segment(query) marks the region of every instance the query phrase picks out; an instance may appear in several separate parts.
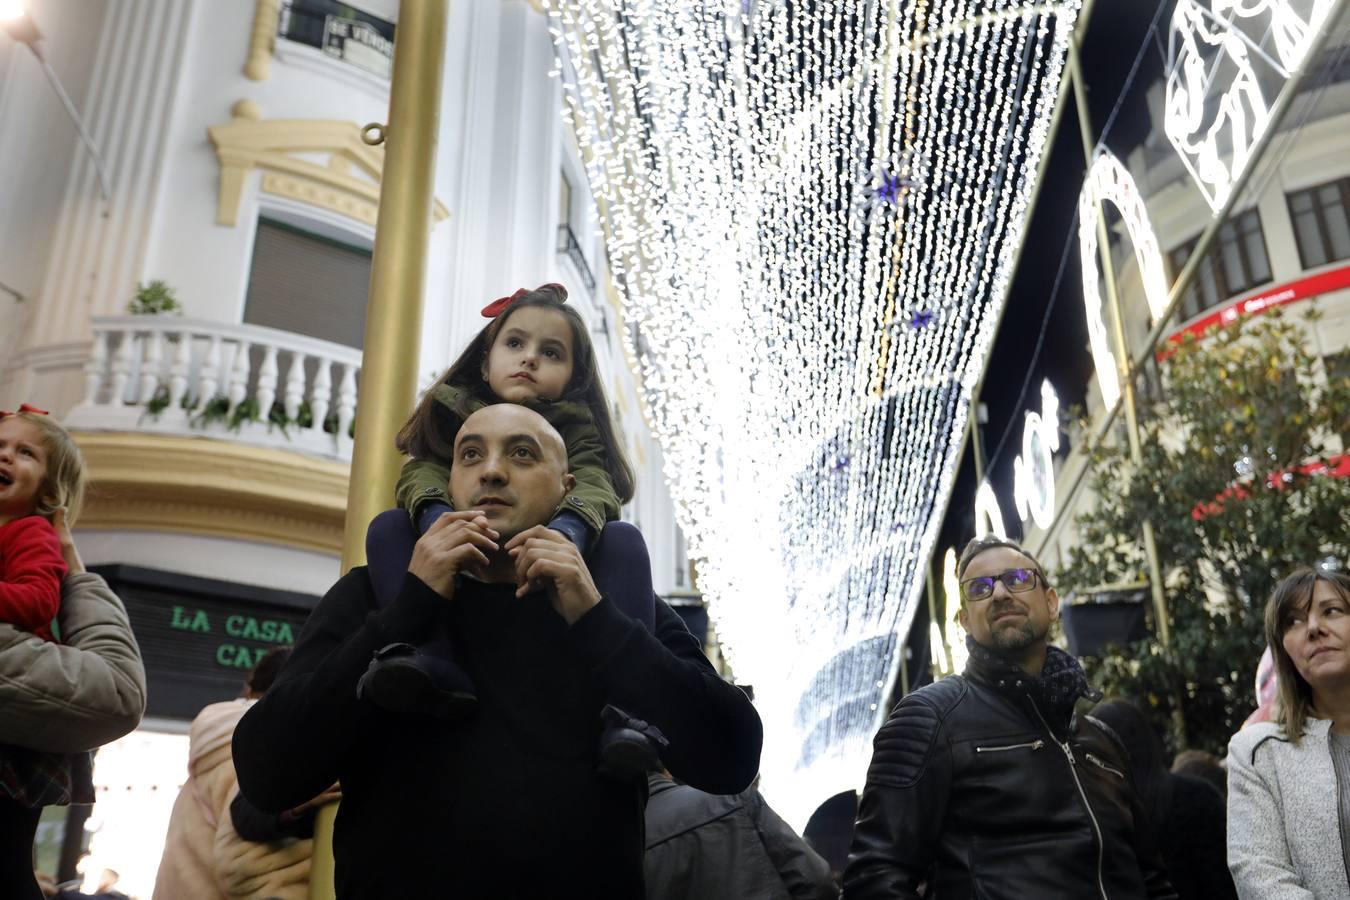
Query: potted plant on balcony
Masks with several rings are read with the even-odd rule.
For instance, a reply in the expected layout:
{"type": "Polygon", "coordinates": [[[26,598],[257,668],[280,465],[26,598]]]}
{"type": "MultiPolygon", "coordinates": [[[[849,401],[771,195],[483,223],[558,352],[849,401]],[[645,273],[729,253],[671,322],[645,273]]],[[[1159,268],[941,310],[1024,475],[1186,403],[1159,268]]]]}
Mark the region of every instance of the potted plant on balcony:
{"type": "MultiPolygon", "coordinates": [[[[165,281],[156,279],[146,283],[139,283],[136,294],[127,306],[127,312],[132,315],[142,316],[161,315],[180,315],[183,309],[177,299],[174,291],[165,281]]],[[[160,385],[153,395],[145,404],[145,415],[155,420],[169,404],[169,395],[167,386],[160,385]]],[[[169,335],[168,340],[171,345],[177,343],[177,336],[169,335]]],[[[185,396],[183,408],[187,409],[185,396]]]]}
{"type": "Polygon", "coordinates": [[[182,312],[181,304],[177,300],[174,290],[163,280],[153,280],[148,283],[140,283],[134,298],[128,303],[127,312],[132,315],[176,315],[182,312]]]}

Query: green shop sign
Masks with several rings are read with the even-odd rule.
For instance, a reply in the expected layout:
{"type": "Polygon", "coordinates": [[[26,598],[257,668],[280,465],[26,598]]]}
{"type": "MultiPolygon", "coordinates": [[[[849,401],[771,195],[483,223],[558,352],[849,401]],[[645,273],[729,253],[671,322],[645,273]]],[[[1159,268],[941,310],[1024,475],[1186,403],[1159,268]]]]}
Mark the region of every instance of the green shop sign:
{"type": "Polygon", "coordinates": [[[318,597],[285,590],[210,579],[128,565],[113,565],[97,567],[124,603],[142,653],[148,680],[148,715],[190,720],[207,704],[240,696],[247,672],[271,649],[293,646],[318,597]]]}
{"type": "MultiPolygon", "coordinates": [[[[294,644],[294,632],[290,622],[235,613],[224,617],[222,633],[225,637],[275,645],[288,646],[294,644]]],[[[249,669],[271,648],[267,646],[250,646],[227,640],[216,644],[214,658],[217,665],[228,668],[249,669]]],[[[181,631],[210,634],[214,632],[211,617],[205,609],[175,606],[171,609],[170,628],[181,631]]]]}

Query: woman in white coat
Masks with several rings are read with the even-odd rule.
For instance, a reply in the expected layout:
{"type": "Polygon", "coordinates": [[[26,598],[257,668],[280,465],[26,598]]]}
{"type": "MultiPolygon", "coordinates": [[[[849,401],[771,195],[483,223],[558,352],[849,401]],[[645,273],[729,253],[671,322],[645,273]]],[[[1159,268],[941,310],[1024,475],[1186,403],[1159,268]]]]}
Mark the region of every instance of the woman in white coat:
{"type": "Polygon", "coordinates": [[[1277,586],[1266,608],[1265,631],[1275,661],[1279,698],[1276,720],[1247,726],[1231,739],[1228,756],[1229,792],[1228,862],[1240,897],[1264,900],[1330,900],[1350,897],[1350,701],[1350,576],[1307,569],[1292,573],[1277,586]]]}

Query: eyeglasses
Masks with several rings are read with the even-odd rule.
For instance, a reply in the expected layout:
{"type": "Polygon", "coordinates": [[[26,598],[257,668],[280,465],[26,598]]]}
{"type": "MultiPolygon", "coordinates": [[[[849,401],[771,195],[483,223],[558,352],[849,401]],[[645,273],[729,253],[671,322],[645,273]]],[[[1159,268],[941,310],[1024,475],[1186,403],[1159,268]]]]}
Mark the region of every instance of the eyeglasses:
{"type": "Polygon", "coordinates": [[[1010,593],[1024,593],[1035,588],[1039,580],[1043,582],[1043,577],[1037,570],[1028,568],[1012,568],[994,576],[984,576],[968,579],[961,583],[961,589],[967,601],[976,601],[985,599],[992,595],[996,581],[1001,581],[1010,593]]]}

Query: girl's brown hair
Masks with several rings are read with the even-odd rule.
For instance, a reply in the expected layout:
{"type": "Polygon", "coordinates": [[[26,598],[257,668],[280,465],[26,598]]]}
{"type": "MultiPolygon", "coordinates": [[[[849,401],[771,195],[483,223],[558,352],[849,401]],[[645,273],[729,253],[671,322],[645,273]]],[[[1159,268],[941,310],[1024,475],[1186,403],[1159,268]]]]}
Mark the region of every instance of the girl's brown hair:
{"type": "Polygon", "coordinates": [[[1309,609],[1317,582],[1324,581],[1331,585],[1346,602],[1350,604],[1350,575],[1302,567],[1283,579],[1274,589],[1265,609],[1265,633],[1275,664],[1278,702],[1275,717],[1291,741],[1297,745],[1303,735],[1308,717],[1312,711],[1312,688],[1299,673],[1283,644],[1283,638],[1293,620],[1294,614],[1309,609]]]}
{"type": "Polygon", "coordinates": [[[448,466],[452,460],[455,437],[461,424],[471,413],[470,400],[475,399],[484,404],[500,403],[483,378],[483,368],[489,351],[509,318],[518,310],[533,307],[552,309],[563,315],[571,328],[573,349],[572,375],[560,399],[586,405],[604,448],[605,468],[619,502],[626,503],[633,499],[635,476],[616,434],[602,382],[598,376],[594,350],[585,322],[574,308],[566,305],[567,293],[563,286],[550,284],[521,295],[482,329],[440,379],[440,383],[460,388],[465,395],[460,409],[450,410],[434,396],[434,388],[425,394],[398,434],[395,444],[400,451],[414,458],[434,460],[448,466]]]}
{"type": "Polygon", "coordinates": [[[82,454],[69,432],[54,419],[44,414],[22,411],[11,414],[31,424],[39,430],[46,457],[46,472],[35,498],[35,511],[49,520],[59,509],[64,509],[66,524],[72,526],[82,507],[84,498],[86,479],[82,454]]]}

